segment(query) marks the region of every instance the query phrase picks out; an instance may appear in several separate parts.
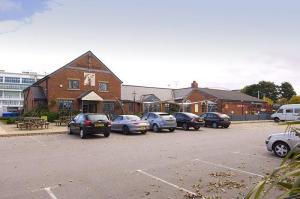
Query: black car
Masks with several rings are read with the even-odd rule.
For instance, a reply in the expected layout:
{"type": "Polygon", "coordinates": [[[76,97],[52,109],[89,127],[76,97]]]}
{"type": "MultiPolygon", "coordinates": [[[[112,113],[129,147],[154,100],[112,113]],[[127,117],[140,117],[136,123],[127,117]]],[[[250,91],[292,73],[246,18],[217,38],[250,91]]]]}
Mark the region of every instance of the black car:
{"type": "Polygon", "coordinates": [[[69,134],[79,134],[82,139],[83,139],[89,134],[102,134],[106,137],[109,137],[110,133],[111,123],[108,118],[105,114],[91,114],[87,113],[85,114],[81,113],[76,116],[68,125],[69,130],[69,134]]]}
{"type": "Polygon", "coordinates": [[[200,117],[204,118],[205,126],[210,126],[214,128],[218,128],[220,126],[224,128],[228,128],[230,126],[231,122],[230,117],[228,115],[220,113],[214,112],[209,112],[202,114],[200,117]]]}
{"type": "Polygon", "coordinates": [[[178,112],[174,114],[175,119],[176,117],[177,127],[181,127],[185,130],[189,130],[190,127],[194,128],[195,130],[199,130],[200,128],[200,127],[204,125],[204,123],[202,118],[192,113],[186,112],[178,112]]]}

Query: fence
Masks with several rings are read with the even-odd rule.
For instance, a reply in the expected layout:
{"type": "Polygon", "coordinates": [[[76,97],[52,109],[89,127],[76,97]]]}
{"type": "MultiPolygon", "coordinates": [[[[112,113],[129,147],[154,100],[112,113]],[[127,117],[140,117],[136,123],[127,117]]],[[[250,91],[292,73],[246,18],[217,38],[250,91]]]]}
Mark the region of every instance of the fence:
{"type": "Polygon", "coordinates": [[[260,114],[258,115],[229,115],[232,121],[244,121],[259,120],[271,120],[272,118],[271,119],[271,114],[260,114]]]}

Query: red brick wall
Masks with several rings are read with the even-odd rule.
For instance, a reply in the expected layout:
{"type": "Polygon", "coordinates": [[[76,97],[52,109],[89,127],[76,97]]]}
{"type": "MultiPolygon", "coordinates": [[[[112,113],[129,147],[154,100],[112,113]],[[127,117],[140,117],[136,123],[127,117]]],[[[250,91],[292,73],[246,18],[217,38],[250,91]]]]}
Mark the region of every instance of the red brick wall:
{"type": "MultiPolygon", "coordinates": [[[[72,99],[74,103],[74,109],[78,110],[81,108],[79,103],[77,99],[82,93],[92,90],[104,99],[104,101],[115,101],[120,100],[121,94],[121,81],[116,77],[100,62],[93,55],[89,58],[89,54],[84,54],[86,55],[77,59],[72,62],[66,67],[60,69],[50,76],[48,80],[45,80],[38,85],[43,86],[48,101],[48,105],[55,101],[55,102],[59,99],[72,99]],[[90,71],[90,73],[95,73],[95,86],[84,86],[84,73],[90,70],[98,70],[96,71],[90,71]],[[69,79],[79,80],[79,90],[73,90],[69,89],[69,79]],[[103,92],[99,91],[99,81],[108,82],[108,92],[103,92]]],[[[32,96],[29,96],[24,103],[25,103],[29,110],[31,110],[30,104],[32,100],[32,96]]],[[[57,111],[58,109],[57,103],[52,106],[48,106],[50,111],[57,111]]],[[[115,102],[115,108],[116,112],[120,112],[121,108],[119,104],[115,102]]],[[[102,105],[101,103],[97,106],[98,110],[102,110],[102,105]]]]}

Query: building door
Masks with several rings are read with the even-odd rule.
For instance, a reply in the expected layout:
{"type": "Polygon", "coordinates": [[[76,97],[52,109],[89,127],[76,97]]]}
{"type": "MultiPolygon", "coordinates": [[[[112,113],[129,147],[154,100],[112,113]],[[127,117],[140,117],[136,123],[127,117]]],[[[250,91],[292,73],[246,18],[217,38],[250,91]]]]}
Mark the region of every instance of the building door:
{"type": "Polygon", "coordinates": [[[97,102],[90,102],[84,101],[82,102],[83,104],[82,109],[83,113],[97,113],[97,102]]]}

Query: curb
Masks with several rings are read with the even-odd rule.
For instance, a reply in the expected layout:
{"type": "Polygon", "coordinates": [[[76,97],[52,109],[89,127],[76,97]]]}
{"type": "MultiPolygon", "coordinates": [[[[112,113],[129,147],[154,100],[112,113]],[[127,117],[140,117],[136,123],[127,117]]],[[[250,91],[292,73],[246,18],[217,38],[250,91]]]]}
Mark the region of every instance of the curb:
{"type": "Polygon", "coordinates": [[[63,134],[67,134],[67,131],[61,131],[59,132],[48,132],[42,133],[44,132],[36,133],[32,132],[26,133],[21,133],[5,134],[0,134],[0,137],[12,137],[23,136],[27,136],[42,135],[50,135],[63,134]]]}
{"type": "Polygon", "coordinates": [[[270,123],[275,121],[272,120],[264,120],[260,121],[232,121],[231,124],[247,124],[250,123],[248,124],[253,123],[270,123]]]}

